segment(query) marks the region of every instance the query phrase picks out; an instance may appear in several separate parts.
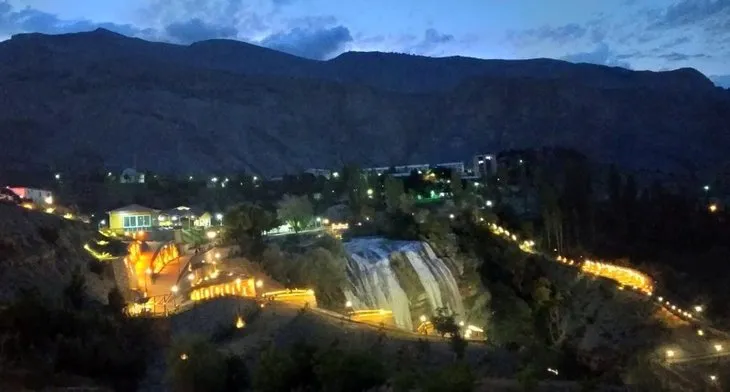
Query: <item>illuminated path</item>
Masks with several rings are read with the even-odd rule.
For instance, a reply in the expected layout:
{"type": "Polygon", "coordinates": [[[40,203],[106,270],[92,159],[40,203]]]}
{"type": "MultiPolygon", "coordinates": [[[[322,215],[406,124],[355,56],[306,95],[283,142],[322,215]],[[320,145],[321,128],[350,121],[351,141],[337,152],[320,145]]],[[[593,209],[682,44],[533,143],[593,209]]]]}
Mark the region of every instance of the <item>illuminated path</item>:
{"type": "MultiPolygon", "coordinates": [[[[540,255],[567,265],[580,269],[581,272],[595,276],[610,279],[617,283],[618,287],[622,289],[626,287],[633,289],[649,297],[653,296],[655,288],[654,281],[647,274],[632,268],[615,265],[610,263],[585,260],[582,262],[573,260],[563,256],[559,255],[555,257],[545,254],[540,255]]],[[[537,253],[534,249],[534,241],[528,240],[520,240],[516,234],[494,223],[487,225],[492,233],[501,237],[518,245],[523,252],[536,254],[537,253]]],[[[686,321],[697,322],[698,320],[689,312],[674,304],[665,298],[659,296],[654,298],[659,305],[668,311],[686,321]]]]}

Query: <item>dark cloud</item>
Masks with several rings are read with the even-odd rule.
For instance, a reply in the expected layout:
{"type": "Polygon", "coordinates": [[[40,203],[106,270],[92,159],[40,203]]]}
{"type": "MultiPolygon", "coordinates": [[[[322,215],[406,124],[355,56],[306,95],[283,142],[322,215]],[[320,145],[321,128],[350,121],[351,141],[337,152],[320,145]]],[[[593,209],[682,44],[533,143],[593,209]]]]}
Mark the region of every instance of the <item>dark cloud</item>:
{"type": "Polygon", "coordinates": [[[681,61],[685,61],[693,59],[707,58],[712,57],[704,54],[687,54],[675,52],[670,53],[662,54],[657,57],[669,61],[674,62],[681,61]]]}
{"type": "Polygon", "coordinates": [[[147,29],[140,29],[134,26],[126,24],[102,23],[98,23],[83,19],[79,20],[62,20],[55,15],[28,7],[16,11],[8,2],[0,2],[0,35],[10,35],[20,33],[35,32],[49,34],[57,34],[70,33],[94,30],[98,28],[104,28],[124,35],[133,36],[146,35],[151,31],[147,29]]]}
{"type": "Polygon", "coordinates": [[[326,59],[343,51],[346,47],[353,39],[348,28],[341,26],[327,28],[313,29],[298,27],[285,32],[276,33],[269,36],[259,42],[261,45],[295,55],[313,59],[326,59]]]}
{"type": "Polygon", "coordinates": [[[593,51],[571,54],[563,57],[562,60],[563,60],[575,63],[587,63],[601,65],[621,67],[630,69],[630,65],[628,63],[621,61],[622,57],[611,50],[608,44],[604,43],[600,43],[593,51]]]}
{"type": "Polygon", "coordinates": [[[195,18],[185,22],[178,22],[168,25],[165,29],[166,34],[174,41],[181,43],[191,43],[209,39],[224,38],[236,38],[238,31],[234,26],[216,26],[205,22],[198,18],[195,18]]]}

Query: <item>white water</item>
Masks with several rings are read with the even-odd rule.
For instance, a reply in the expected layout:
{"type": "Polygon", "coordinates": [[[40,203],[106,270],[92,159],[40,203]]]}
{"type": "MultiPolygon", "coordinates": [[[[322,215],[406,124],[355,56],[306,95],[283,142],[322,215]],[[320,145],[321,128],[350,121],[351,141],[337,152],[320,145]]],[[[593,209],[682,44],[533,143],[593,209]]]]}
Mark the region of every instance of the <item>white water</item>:
{"type": "Polygon", "coordinates": [[[444,262],[438,258],[427,243],[415,241],[394,241],[381,238],[357,238],[344,243],[348,258],[347,272],[351,288],[344,290],[347,300],[351,301],[355,310],[381,308],[393,311],[396,324],[401,328],[413,330],[411,310],[408,299],[391,266],[391,258],[394,253],[403,254],[416,272],[424,290],[431,309],[443,307],[449,308],[455,313],[463,315],[462,301],[455,278],[444,262]]]}

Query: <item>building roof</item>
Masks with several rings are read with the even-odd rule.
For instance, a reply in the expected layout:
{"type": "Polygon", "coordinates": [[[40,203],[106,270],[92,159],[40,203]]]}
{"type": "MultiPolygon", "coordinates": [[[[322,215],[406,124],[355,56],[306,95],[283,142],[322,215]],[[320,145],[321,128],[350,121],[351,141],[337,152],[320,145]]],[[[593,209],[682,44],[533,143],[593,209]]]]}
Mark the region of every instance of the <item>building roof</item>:
{"type": "Polygon", "coordinates": [[[163,211],[162,214],[172,216],[188,216],[199,217],[205,214],[207,211],[194,207],[180,206],[175,208],[163,211]]]}
{"type": "Polygon", "coordinates": [[[154,209],[136,204],[133,204],[122,207],[108,212],[158,212],[159,210],[154,209]]]}

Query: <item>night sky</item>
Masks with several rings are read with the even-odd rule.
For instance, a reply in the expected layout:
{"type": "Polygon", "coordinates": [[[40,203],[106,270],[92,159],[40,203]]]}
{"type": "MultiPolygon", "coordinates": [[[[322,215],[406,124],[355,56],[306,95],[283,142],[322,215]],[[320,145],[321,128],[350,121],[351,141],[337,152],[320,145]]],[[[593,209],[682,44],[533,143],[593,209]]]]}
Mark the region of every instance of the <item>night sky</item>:
{"type": "Polygon", "coordinates": [[[520,58],[547,57],[639,69],[658,70],[694,67],[718,82],[730,85],[730,0],[561,0],[557,1],[537,0],[8,0],[0,1],[0,39],[7,39],[13,34],[25,32],[59,33],[92,30],[99,27],[146,39],[179,43],[188,43],[213,38],[237,39],[315,59],[329,59],[347,50],[400,52],[436,56],[460,55],[484,58],[520,58]]]}

